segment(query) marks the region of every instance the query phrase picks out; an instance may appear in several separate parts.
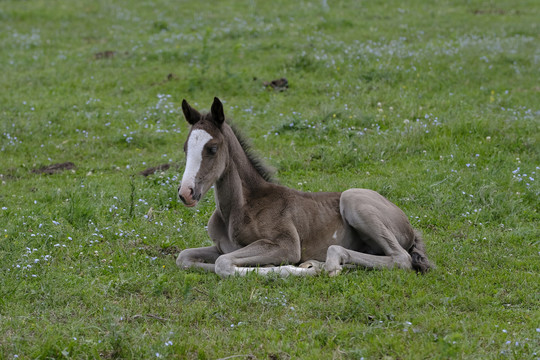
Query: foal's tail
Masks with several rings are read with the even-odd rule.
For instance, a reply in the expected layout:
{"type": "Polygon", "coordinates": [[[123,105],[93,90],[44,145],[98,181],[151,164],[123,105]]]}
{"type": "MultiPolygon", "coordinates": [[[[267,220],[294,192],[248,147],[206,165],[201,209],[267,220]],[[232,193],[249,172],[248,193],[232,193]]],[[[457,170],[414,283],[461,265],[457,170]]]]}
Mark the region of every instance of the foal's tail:
{"type": "Polygon", "coordinates": [[[425,273],[435,267],[427,258],[424,243],[421,234],[416,230],[414,230],[415,237],[414,242],[412,246],[409,250],[409,254],[411,255],[412,259],[412,266],[415,271],[419,273],[425,273]]]}

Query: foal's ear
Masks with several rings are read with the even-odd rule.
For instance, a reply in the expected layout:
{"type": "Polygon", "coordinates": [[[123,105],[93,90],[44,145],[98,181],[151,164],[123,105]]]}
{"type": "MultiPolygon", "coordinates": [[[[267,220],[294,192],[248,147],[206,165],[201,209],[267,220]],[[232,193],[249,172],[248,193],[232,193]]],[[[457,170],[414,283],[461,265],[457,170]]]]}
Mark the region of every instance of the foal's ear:
{"type": "Polygon", "coordinates": [[[217,97],[215,97],[211,109],[212,118],[215,123],[218,127],[222,127],[221,126],[225,120],[224,112],[222,103],[221,102],[217,97]]]}
{"type": "Polygon", "coordinates": [[[182,104],[182,108],[184,115],[186,119],[189,124],[193,125],[198,122],[201,118],[201,114],[198,111],[191,107],[185,99],[183,99],[182,104]]]}

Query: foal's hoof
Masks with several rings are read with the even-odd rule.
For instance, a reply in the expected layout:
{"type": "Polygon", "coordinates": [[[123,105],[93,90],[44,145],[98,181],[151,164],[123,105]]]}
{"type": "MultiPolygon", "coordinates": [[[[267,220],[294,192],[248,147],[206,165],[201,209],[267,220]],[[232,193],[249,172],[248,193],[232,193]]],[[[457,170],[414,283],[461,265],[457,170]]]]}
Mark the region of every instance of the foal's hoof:
{"type": "MultiPolygon", "coordinates": [[[[329,277],[334,277],[339,275],[342,271],[343,268],[340,264],[339,266],[331,268],[329,266],[325,266],[324,269],[327,273],[329,277]]],[[[325,264],[328,265],[328,264],[329,263],[325,264]]]]}
{"type": "Polygon", "coordinates": [[[298,267],[301,268],[310,269],[314,269],[318,274],[324,268],[324,264],[325,263],[314,260],[309,260],[299,265],[298,267]]]}
{"type": "Polygon", "coordinates": [[[339,269],[337,270],[336,270],[328,272],[329,277],[333,277],[338,276],[341,272],[343,270],[339,269]]]}

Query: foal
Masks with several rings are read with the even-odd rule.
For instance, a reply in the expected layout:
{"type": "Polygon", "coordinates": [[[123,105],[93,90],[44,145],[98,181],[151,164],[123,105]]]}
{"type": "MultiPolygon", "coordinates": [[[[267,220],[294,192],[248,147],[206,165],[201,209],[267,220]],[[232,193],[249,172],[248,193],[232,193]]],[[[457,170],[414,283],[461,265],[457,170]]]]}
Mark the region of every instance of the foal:
{"type": "Polygon", "coordinates": [[[424,273],[431,266],[426,256],[422,239],[410,224],[405,214],[395,205],[375,191],[364,189],[349,189],[342,193],[305,193],[273,183],[262,165],[247,152],[244,144],[226,122],[222,103],[215,97],[209,114],[200,114],[183,99],[182,110],[191,128],[183,149],[187,157],[185,170],[179,190],[179,199],[188,207],[194,207],[204,194],[214,185],[216,209],[208,222],[208,233],[214,244],[208,247],[185,249],[179,255],[176,262],[180,268],[197,267],[225,276],[255,271],[260,274],[277,273],[282,276],[295,275],[315,275],[323,268],[331,277],[339,274],[343,266],[348,264],[372,268],[395,268],[412,269],[424,273]]]}

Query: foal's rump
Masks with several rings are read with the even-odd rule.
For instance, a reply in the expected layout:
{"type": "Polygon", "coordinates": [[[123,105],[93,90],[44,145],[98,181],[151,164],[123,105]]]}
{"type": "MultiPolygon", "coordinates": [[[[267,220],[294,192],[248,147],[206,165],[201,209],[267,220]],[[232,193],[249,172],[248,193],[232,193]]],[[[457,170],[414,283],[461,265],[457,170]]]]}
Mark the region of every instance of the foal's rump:
{"type": "Polygon", "coordinates": [[[355,237],[355,242],[349,249],[375,255],[386,255],[394,258],[403,257],[404,253],[408,253],[408,262],[413,269],[420,272],[426,272],[432,266],[427,259],[423,242],[420,233],[413,228],[404,212],[398,207],[380,194],[372,190],[366,189],[350,189],[342,193],[340,200],[340,210],[345,223],[351,227],[355,237]]]}
{"type": "Polygon", "coordinates": [[[342,193],[340,200],[340,208],[341,214],[345,221],[355,229],[361,237],[370,238],[379,235],[383,232],[386,233],[385,229],[390,231],[402,247],[407,250],[412,246],[414,239],[414,231],[403,211],[398,207],[383,196],[373,190],[365,189],[350,189],[342,193]]]}

